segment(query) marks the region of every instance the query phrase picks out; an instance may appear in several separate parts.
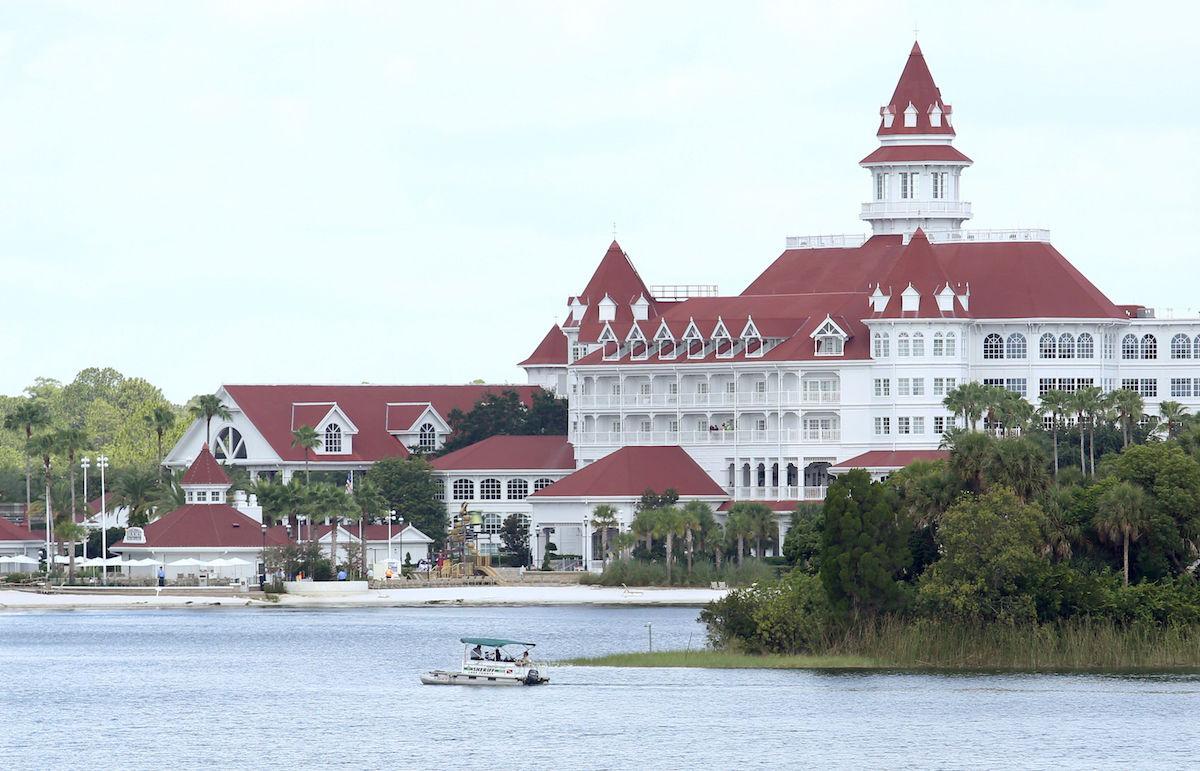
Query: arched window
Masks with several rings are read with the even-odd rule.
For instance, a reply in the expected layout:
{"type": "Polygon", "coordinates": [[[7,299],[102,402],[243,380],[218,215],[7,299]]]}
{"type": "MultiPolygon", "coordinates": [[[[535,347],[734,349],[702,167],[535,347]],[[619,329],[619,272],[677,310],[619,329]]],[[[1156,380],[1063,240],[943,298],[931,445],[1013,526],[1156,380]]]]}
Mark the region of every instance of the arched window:
{"type": "Polygon", "coordinates": [[[1019,333],[1013,333],[1008,336],[1006,343],[1006,357],[1010,359],[1025,359],[1027,354],[1027,342],[1025,336],[1019,333]]]}
{"type": "Polygon", "coordinates": [[[553,484],[553,480],[545,478],[541,478],[534,481],[533,486],[534,493],[535,492],[539,491],[553,484]]]}
{"type": "Polygon", "coordinates": [[[912,339],[912,356],[917,357],[922,357],[925,355],[924,342],[924,337],[922,333],[918,332],[913,334],[912,339]]]}
{"type": "Polygon", "coordinates": [[[1194,338],[1193,345],[1193,358],[1200,359],[1200,335],[1198,335],[1194,338]]]}
{"type": "Polygon", "coordinates": [[[899,333],[897,341],[897,355],[900,357],[906,357],[910,356],[910,341],[908,333],[899,333]]]}
{"type": "Polygon", "coordinates": [[[756,473],[755,478],[756,482],[755,486],[760,487],[766,487],[766,469],[765,464],[759,463],[756,468],[756,473]]]}
{"type": "Polygon", "coordinates": [[[1057,354],[1056,337],[1050,333],[1044,333],[1039,340],[1039,357],[1043,359],[1051,359],[1056,358],[1057,354]]]}
{"type": "Polygon", "coordinates": [[[497,479],[490,478],[480,481],[480,500],[499,500],[501,497],[501,482],[497,479]]]}
{"type": "Polygon", "coordinates": [[[527,481],[523,479],[512,479],[507,482],[507,498],[510,500],[522,500],[528,496],[529,492],[529,485],[527,481]]]}
{"type": "Polygon", "coordinates": [[[1131,334],[1127,334],[1122,338],[1121,355],[1121,359],[1135,359],[1139,358],[1139,345],[1136,337],[1131,334]]]}
{"type": "Polygon", "coordinates": [[[1065,359],[1070,359],[1075,357],[1075,340],[1072,334],[1064,333],[1060,337],[1058,343],[1058,358],[1065,359]]]}
{"type": "Polygon", "coordinates": [[[239,431],[231,426],[227,426],[218,432],[212,448],[212,452],[216,460],[247,459],[247,452],[243,438],[239,431]]]}
{"type": "Polygon", "coordinates": [[[993,333],[986,336],[983,343],[983,359],[1001,359],[1005,356],[1003,340],[999,334],[993,333]]]}
{"type": "Polygon", "coordinates": [[[339,425],[335,423],[331,423],[325,428],[323,442],[323,448],[325,453],[342,453],[342,431],[339,425]]]}
{"type": "Polygon", "coordinates": [[[944,336],[942,332],[937,332],[933,335],[932,346],[932,355],[936,357],[941,357],[945,355],[944,336]]]}
{"type": "Polygon", "coordinates": [[[455,479],[452,485],[452,490],[453,500],[474,500],[474,484],[472,480],[466,479],[455,479]]]}
{"type": "Polygon", "coordinates": [[[1191,342],[1187,336],[1183,334],[1176,334],[1172,339],[1170,347],[1170,357],[1173,359],[1187,359],[1191,358],[1191,342]]]}
{"type": "Polygon", "coordinates": [[[425,423],[420,426],[419,431],[418,447],[423,452],[430,452],[436,449],[436,431],[434,426],[429,423],[425,423]]]}
{"type": "Polygon", "coordinates": [[[1086,359],[1094,358],[1094,340],[1091,334],[1085,332],[1080,334],[1077,339],[1076,352],[1077,358],[1086,359]]]}
{"type": "Polygon", "coordinates": [[[890,339],[888,334],[876,332],[873,336],[873,350],[872,352],[873,358],[880,359],[890,356],[890,339]]]}
{"type": "Polygon", "coordinates": [[[1157,340],[1155,336],[1151,334],[1147,334],[1142,337],[1140,355],[1140,359],[1157,359],[1157,340]]]}
{"type": "Polygon", "coordinates": [[[945,356],[950,357],[954,357],[957,355],[956,350],[956,335],[952,332],[948,332],[946,335],[945,350],[945,356]]]}

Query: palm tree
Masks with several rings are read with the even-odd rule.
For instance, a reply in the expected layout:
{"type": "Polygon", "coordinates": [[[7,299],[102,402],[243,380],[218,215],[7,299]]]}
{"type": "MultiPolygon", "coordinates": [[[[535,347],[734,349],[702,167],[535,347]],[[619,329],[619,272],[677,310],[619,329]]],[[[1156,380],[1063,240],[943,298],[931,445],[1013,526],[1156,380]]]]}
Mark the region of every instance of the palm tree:
{"type": "MultiPolygon", "coordinates": [[[[27,443],[30,452],[41,457],[43,466],[45,491],[44,508],[48,542],[53,540],[53,516],[51,488],[52,484],[52,456],[57,450],[56,437],[52,434],[40,434],[29,439],[27,443]]],[[[47,548],[47,575],[52,570],[53,556],[47,548]]]]}
{"type": "Polygon", "coordinates": [[[609,504],[599,504],[593,510],[591,515],[592,525],[600,530],[602,546],[602,560],[606,563],[608,559],[609,530],[619,526],[618,513],[617,509],[609,504]]]}
{"type": "MultiPolygon", "coordinates": [[[[1082,414],[1085,419],[1089,443],[1089,451],[1091,475],[1095,476],[1094,449],[1095,425],[1105,412],[1107,402],[1101,388],[1094,386],[1088,386],[1079,389],[1075,394],[1076,404],[1082,408],[1082,414]]],[[[1080,427],[1082,444],[1085,423],[1081,422],[1080,427]]]]}
{"type": "Polygon", "coordinates": [[[673,551],[674,537],[683,533],[683,522],[680,510],[673,507],[664,507],[657,510],[657,514],[654,519],[655,525],[654,534],[665,539],[666,572],[666,581],[669,586],[672,582],[673,551]]]}
{"type": "Polygon", "coordinates": [[[754,534],[754,524],[751,513],[748,508],[759,504],[744,502],[733,503],[730,509],[725,528],[728,537],[737,539],[737,563],[740,568],[743,564],[746,537],[754,534]]]}
{"type": "Polygon", "coordinates": [[[1022,437],[1006,437],[996,442],[985,462],[989,486],[998,484],[1011,487],[1023,503],[1032,499],[1047,487],[1048,481],[1046,470],[1047,465],[1043,450],[1030,439],[1022,437]]]}
{"type": "Polygon", "coordinates": [[[949,391],[943,401],[944,406],[956,415],[962,415],[965,427],[974,432],[979,419],[987,408],[991,394],[989,388],[973,381],[964,383],[949,391]]]}
{"type": "Polygon", "coordinates": [[[215,417],[224,420],[232,420],[232,413],[217,396],[212,394],[206,394],[197,397],[189,407],[189,412],[194,419],[204,419],[206,426],[206,445],[211,445],[211,420],[215,417]]]}
{"type": "Polygon", "coordinates": [[[950,469],[975,492],[982,492],[985,485],[985,477],[995,451],[996,438],[984,434],[958,430],[948,435],[947,440],[950,451],[950,469]]]}
{"type": "Polygon", "coordinates": [[[176,421],[175,411],[165,404],[154,406],[151,412],[142,416],[146,425],[156,436],[158,464],[161,470],[164,456],[163,451],[163,439],[165,434],[173,428],[176,421]]]}
{"type": "Polygon", "coordinates": [[[1159,413],[1162,419],[1167,425],[1167,433],[1169,439],[1176,436],[1177,427],[1182,424],[1187,414],[1187,407],[1176,401],[1162,401],[1159,407],[1159,413]]]}
{"type": "Polygon", "coordinates": [[[291,446],[303,448],[305,461],[305,480],[306,484],[310,481],[309,474],[309,458],[311,450],[319,446],[320,440],[319,436],[316,431],[312,426],[305,425],[293,430],[292,435],[291,446]]]}
{"type": "Polygon", "coordinates": [[[25,434],[25,451],[26,513],[32,501],[31,490],[31,479],[32,475],[31,462],[32,449],[30,445],[34,430],[47,426],[50,422],[50,413],[48,407],[41,401],[30,397],[24,399],[11,411],[4,417],[4,429],[25,434]]]}
{"type": "Polygon", "coordinates": [[[387,502],[376,484],[369,478],[364,477],[353,488],[353,500],[358,512],[357,520],[359,527],[360,558],[359,577],[365,576],[367,571],[366,564],[367,555],[363,533],[363,522],[383,514],[387,506],[387,502]]]}
{"type": "Polygon", "coordinates": [[[652,541],[656,528],[657,509],[642,509],[636,513],[633,521],[631,525],[631,530],[640,537],[645,539],[647,556],[652,550],[653,546],[652,541]]]}
{"type": "Polygon", "coordinates": [[[703,540],[704,534],[712,529],[715,524],[715,519],[710,506],[704,502],[692,500],[683,506],[682,515],[686,530],[685,535],[687,548],[688,570],[688,575],[691,576],[694,554],[696,547],[696,533],[703,540]]]}
{"type": "Polygon", "coordinates": [[[54,434],[59,453],[67,457],[68,467],[68,476],[70,484],[71,519],[72,523],[79,511],[76,498],[75,475],[76,459],[80,451],[85,449],[88,441],[85,433],[82,429],[71,428],[59,430],[54,434]]]}
{"type": "Polygon", "coordinates": [[[1131,441],[1133,425],[1144,415],[1144,403],[1141,395],[1131,389],[1123,388],[1112,392],[1111,400],[1118,413],[1120,422],[1122,427],[1123,447],[1128,447],[1131,441]]]}
{"type": "Polygon", "coordinates": [[[87,537],[87,529],[82,525],[69,518],[56,522],[56,535],[61,540],[67,542],[69,558],[68,581],[73,583],[75,578],[75,571],[76,567],[75,560],[75,544],[87,537]]]}
{"type": "Polygon", "coordinates": [[[1088,469],[1085,452],[1086,448],[1086,424],[1089,414],[1093,411],[1101,393],[1099,388],[1093,386],[1079,389],[1069,395],[1069,402],[1071,410],[1076,414],[1080,437],[1080,464],[1081,470],[1086,477],[1088,469]]]}
{"type": "Polygon", "coordinates": [[[313,486],[305,486],[309,497],[309,535],[312,539],[312,531],[311,527],[313,518],[328,518],[331,524],[331,545],[330,550],[332,566],[336,572],[338,562],[337,557],[338,531],[343,519],[357,519],[359,512],[358,508],[346,493],[345,489],[336,485],[324,483],[313,486]]]}
{"type": "Polygon", "coordinates": [[[705,535],[706,544],[713,554],[715,567],[718,572],[721,570],[723,553],[726,547],[726,530],[718,522],[714,522],[713,526],[705,535]]]}
{"type": "Polygon", "coordinates": [[[1123,565],[1124,585],[1129,586],[1129,543],[1138,539],[1148,526],[1146,515],[1146,495],[1141,488],[1131,482],[1120,482],[1103,494],[1098,502],[1098,513],[1094,524],[1100,536],[1106,540],[1121,539],[1123,547],[1123,565]]]}
{"type": "Polygon", "coordinates": [[[1055,389],[1048,391],[1041,395],[1039,412],[1043,415],[1051,416],[1054,476],[1057,481],[1059,468],[1058,445],[1058,436],[1061,423],[1061,417],[1068,411],[1068,395],[1060,390],[1055,389]]]}
{"type": "Polygon", "coordinates": [[[128,507],[128,526],[143,526],[148,523],[155,509],[155,504],[159,499],[159,476],[154,470],[141,468],[132,468],[119,476],[112,492],[111,505],[128,507]]]}

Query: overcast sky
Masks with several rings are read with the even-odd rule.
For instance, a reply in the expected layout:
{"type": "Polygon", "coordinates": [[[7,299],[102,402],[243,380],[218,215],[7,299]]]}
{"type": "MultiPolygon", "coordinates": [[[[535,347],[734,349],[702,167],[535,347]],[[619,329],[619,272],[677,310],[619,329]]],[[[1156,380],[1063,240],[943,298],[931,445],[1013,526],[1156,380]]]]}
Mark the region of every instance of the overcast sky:
{"type": "Polygon", "coordinates": [[[17,393],[39,375],[69,380],[81,367],[108,365],[157,383],[177,402],[226,382],[524,382],[517,366],[580,290],[616,231],[648,283],[717,283],[727,295],[739,292],[778,255],[788,234],[865,232],[856,215],[870,183],[857,161],[874,148],[879,106],[889,97],[912,43],[914,27],[944,99],[953,105],[958,147],[976,161],[964,176],[964,197],[974,203],[974,227],[1049,226],[1055,245],[1116,302],[1140,302],[1164,310],[1200,307],[1195,225],[1200,202],[1200,63],[1194,36],[1200,14],[1189,4],[833,3],[346,3],[274,2],[66,3],[41,1],[0,7],[0,278],[2,290],[0,393],[17,393]]]}

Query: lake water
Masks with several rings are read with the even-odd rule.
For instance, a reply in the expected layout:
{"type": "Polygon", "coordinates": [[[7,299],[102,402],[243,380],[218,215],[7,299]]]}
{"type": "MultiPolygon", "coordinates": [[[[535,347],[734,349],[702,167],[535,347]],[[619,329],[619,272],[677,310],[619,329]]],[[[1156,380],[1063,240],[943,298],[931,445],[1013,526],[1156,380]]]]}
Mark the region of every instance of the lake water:
{"type": "Polygon", "coordinates": [[[0,768],[121,767],[163,769],[212,767],[513,768],[1055,767],[1163,768],[1200,765],[1200,677],[872,674],[772,671],[551,669],[552,685],[541,688],[420,687],[416,678],[423,669],[453,665],[460,654],[459,635],[492,635],[534,639],[543,658],[646,649],[648,622],[657,648],[699,647],[704,640],[694,609],[540,608],[326,610],[244,609],[43,612],[0,614],[0,768]]]}

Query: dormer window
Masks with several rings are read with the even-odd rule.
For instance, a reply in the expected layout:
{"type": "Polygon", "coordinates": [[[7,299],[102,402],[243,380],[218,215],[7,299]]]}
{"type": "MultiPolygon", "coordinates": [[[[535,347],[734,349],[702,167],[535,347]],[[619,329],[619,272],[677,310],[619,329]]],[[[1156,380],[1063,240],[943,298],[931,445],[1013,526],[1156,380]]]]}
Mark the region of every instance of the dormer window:
{"type": "Polygon", "coordinates": [[[719,319],[712,336],[714,352],[718,358],[730,358],[733,356],[734,348],[732,340],[723,322],[719,319]]]}
{"type": "Polygon", "coordinates": [[[815,342],[815,355],[820,357],[837,356],[843,355],[845,341],[849,336],[828,317],[811,335],[815,342]]]}
{"type": "Polygon", "coordinates": [[[331,423],[325,428],[323,441],[324,452],[330,454],[342,453],[342,428],[336,423],[331,423]]]}
{"type": "Polygon", "coordinates": [[[436,448],[436,431],[434,426],[430,423],[424,423],[419,427],[418,444],[419,449],[423,452],[433,452],[436,448]]]}
{"type": "Polygon", "coordinates": [[[933,127],[940,127],[942,123],[942,112],[939,106],[935,104],[931,108],[929,112],[930,124],[933,127]]]}
{"type": "Polygon", "coordinates": [[[904,127],[909,128],[917,127],[917,109],[910,103],[904,112],[904,127]]]}
{"type": "Polygon", "coordinates": [[[644,335],[639,326],[635,323],[631,328],[629,333],[626,338],[626,342],[629,346],[630,350],[630,358],[633,360],[646,360],[649,355],[649,346],[644,335]]]}
{"type": "Polygon", "coordinates": [[[600,322],[615,320],[616,308],[616,304],[607,294],[599,304],[598,310],[600,322]]]}
{"type": "Polygon", "coordinates": [[[895,116],[892,112],[889,107],[885,107],[881,110],[884,128],[891,128],[893,125],[895,116]]]}
{"type": "Polygon", "coordinates": [[[649,303],[644,295],[640,295],[636,301],[631,306],[632,313],[635,320],[648,320],[649,303]]]}
{"type": "Polygon", "coordinates": [[[196,502],[201,503],[206,503],[208,495],[206,491],[202,490],[200,491],[196,491],[195,496],[196,502]]]}
{"type": "Polygon", "coordinates": [[[910,284],[902,294],[902,312],[916,312],[919,310],[920,296],[918,290],[910,284]]]}
{"type": "Polygon", "coordinates": [[[683,340],[686,354],[689,359],[694,359],[703,358],[705,346],[704,341],[699,331],[696,327],[693,320],[689,325],[684,335],[683,340]]]}

